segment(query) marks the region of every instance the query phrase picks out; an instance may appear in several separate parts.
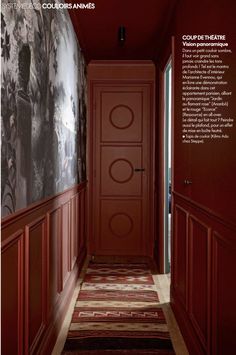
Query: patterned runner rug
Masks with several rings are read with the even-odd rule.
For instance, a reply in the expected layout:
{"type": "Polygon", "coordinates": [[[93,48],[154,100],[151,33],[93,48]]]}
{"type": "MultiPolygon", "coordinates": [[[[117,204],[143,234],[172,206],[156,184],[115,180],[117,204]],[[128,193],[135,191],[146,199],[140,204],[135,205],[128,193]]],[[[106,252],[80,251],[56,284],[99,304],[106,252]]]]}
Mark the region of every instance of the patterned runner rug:
{"type": "Polygon", "coordinates": [[[66,341],[62,354],[67,355],[83,354],[85,355],[106,354],[123,355],[128,354],[135,355],[144,354],[148,355],[155,354],[163,355],[168,354],[175,354],[171,341],[163,311],[159,303],[159,299],[151,272],[146,264],[118,264],[90,263],[84,278],[81,289],[78,295],[66,341]]]}

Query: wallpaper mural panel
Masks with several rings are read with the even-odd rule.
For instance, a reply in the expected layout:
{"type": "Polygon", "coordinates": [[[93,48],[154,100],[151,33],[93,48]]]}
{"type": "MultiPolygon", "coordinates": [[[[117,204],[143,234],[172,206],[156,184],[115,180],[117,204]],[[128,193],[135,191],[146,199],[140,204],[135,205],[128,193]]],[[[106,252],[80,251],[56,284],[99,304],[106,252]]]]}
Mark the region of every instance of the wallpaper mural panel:
{"type": "Polygon", "coordinates": [[[72,26],[68,12],[64,10],[23,9],[5,8],[6,0],[3,0],[1,18],[1,59],[2,63],[1,122],[1,132],[2,144],[1,149],[2,163],[1,187],[2,217],[14,212],[46,197],[61,192],[67,188],[86,179],[86,86],[86,66],[72,26]]]}

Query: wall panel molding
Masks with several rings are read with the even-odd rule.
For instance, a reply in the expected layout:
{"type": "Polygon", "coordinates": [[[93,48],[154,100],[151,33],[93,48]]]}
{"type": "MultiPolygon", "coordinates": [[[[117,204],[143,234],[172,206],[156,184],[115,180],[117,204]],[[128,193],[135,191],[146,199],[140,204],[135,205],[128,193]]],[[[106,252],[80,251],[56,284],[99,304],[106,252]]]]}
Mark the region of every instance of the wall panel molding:
{"type": "Polygon", "coordinates": [[[188,299],[188,305],[189,315],[196,332],[205,350],[207,349],[208,335],[208,324],[209,320],[208,311],[210,305],[208,301],[209,287],[210,287],[208,267],[210,262],[208,252],[208,245],[211,231],[210,227],[194,216],[190,214],[189,217],[189,226],[188,233],[189,247],[188,252],[189,258],[188,291],[189,296],[188,299]]]}
{"type": "Polygon", "coordinates": [[[231,229],[235,231],[236,229],[236,223],[232,222],[231,220],[227,220],[227,218],[216,213],[208,208],[207,207],[195,202],[195,201],[188,197],[175,191],[172,191],[173,195],[179,200],[180,200],[185,204],[191,208],[194,208],[198,213],[202,213],[206,216],[204,217],[208,217],[214,220],[216,222],[214,223],[219,223],[225,226],[226,227],[231,229]]]}
{"type": "Polygon", "coordinates": [[[46,326],[47,312],[46,302],[47,298],[47,256],[46,249],[47,251],[46,240],[46,218],[44,216],[35,220],[25,227],[25,352],[33,354],[41,338],[46,326]]]}
{"type": "Polygon", "coordinates": [[[70,227],[71,225],[70,232],[70,270],[72,270],[76,262],[78,253],[78,232],[79,234],[78,222],[79,214],[78,216],[79,204],[78,195],[74,195],[70,200],[70,208],[71,206],[70,213],[70,227]]]}
{"type": "Polygon", "coordinates": [[[82,183],[71,187],[62,192],[44,199],[42,201],[34,203],[27,207],[20,210],[15,213],[5,217],[1,219],[2,235],[2,242],[9,237],[9,234],[4,232],[8,227],[7,232],[12,229],[14,229],[16,223],[23,226],[27,223],[23,223],[27,220],[27,217],[29,217],[29,224],[30,222],[30,218],[32,215],[42,215],[45,210],[47,211],[51,208],[55,208],[60,206],[64,203],[68,201],[69,198],[85,188],[88,183],[84,182],[82,183]]]}
{"type": "Polygon", "coordinates": [[[5,324],[5,327],[2,326],[1,347],[2,353],[11,354],[23,355],[23,333],[24,323],[23,314],[24,302],[23,298],[24,284],[23,279],[24,275],[23,272],[24,268],[23,264],[24,244],[24,233],[22,229],[20,229],[13,234],[9,236],[9,238],[2,243],[1,250],[1,262],[2,272],[1,289],[2,287],[1,296],[1,317],[2,325],[5,324]],[[8,342],[8,335],[14,332],[15,341],[8,342]],[[10,259],[11,261],[10,268],[8,264],[10,259]]]}
{"type": "Polygon", "coordinates": [[[174,227],[173,229],[174,237],[172,241],[172,276],[175,281],[174,286],[180,302],[187,307],[188,302],[187,301],[188,294],[187,293],[187,287],[188,273],[187,275],[188,267],[187,269],[188,259],[187,261],[188,253],[187,254],[188,244],[187,234],[188,226],[188,214],[187,210],[176,204],[174,208],[174,227]]]}
{"type": "Polygon", "coordinates": [[[70,244],[70,201],[68,201],[61,206],[61,258],[62,261],[60,270],[61,274],[61,289],[63,289],[68,278],[70,274],[70,244]],[[68,234],[69,238],[63,238],[62,236],[68,234]]]}
{"type": "Polygon", "coordinates": [[[60,271],[62,263],[61,254],[61,242],[62,238],[61,233],[61,207],[56,207],[58,208],[54,208],[47,213],[47,245],[48,263],[47,267],[48,283],[48,303],[49,301],[48,308],[48,313],[52,312],[62,289],[61,273],[60,271]]]}
{"type": "Polygon", "coordinates": [[[50,354],[55,342],[71,299],[78,275],[86,255],[86,201],[85,197],[86,183],[82,183],[67,190],[63,193],[33,205],[28,208],[2,220],[2,244],[1,248],[2,258],[2,329],[4,329],[3,348],[5,355],[50,354]]]}
{"type": "Polygon", "coordinates": [[[235,264],[236,254],[236,239],[229,236],[227,237],[222,234],[217,232],[213,232],[212,239],[212,326],[213,330],[212,345],[212,353],[217,355],[222,353],[229,354],[236,345],[235,333],[236,331],[236,323],[235,325],[236,311],[234,306],[236,295],[236,288],[231,278],[232,277],[231,272],[235,272],[233,268],[235,264]],[[234,325],[234,329],[229,332],[227,328],[228,324],[234,325]],[[224,292],[229,286],[230,288],[230,292],[224,292]]]}
{"type": "Polygon", "coordinates": [[[173,204],[173,246],[171,298],[171,304],[185,340],[191,355],[215,354],[230,353],[232,348],[236,347],[236,339],[234,335],[236,331],[235,321],[236,317],[236,311],[234,306],[236,295],[236,287],[232,279],[232,272],[235,268],[236,252],[236,227],[232,224],[199,206],[181,195],[175,193],[173,204]],[[180,285],[186,284],[186,298],[184,298],[180,285]],[[186,269],[186,274],[178,271],[186,269]],[[183,255],[183,247],[186,252],[186,256],[183,255]],[[224,291],[230,289],[230,293],[224,291]],[[182,257],[180,262],[180,253],[182,257]]]}
{"type": "Polygon", "coordinates": [[[181,332],[183,336],[188,349],[191,349],[191,355],[206,355],[201,345],[201,343],[196,335],[195,330],[189,317],[188,313],[184,308],[182,304],[179,300],[178,293],[177,295],[174,287],[172,284],[171,289],[171,306],[173,310],[178,323],[178,325],[181,330],[181,332]]]}

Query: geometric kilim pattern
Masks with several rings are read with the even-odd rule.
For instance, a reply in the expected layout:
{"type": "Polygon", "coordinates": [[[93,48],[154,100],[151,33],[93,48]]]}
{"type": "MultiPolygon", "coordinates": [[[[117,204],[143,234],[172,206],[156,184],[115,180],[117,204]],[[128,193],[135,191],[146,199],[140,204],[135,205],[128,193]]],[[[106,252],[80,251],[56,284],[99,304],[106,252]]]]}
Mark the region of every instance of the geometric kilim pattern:
{"type": "Polygon", "coordinates": [[[151,354],[168,355],[175,354],[170,338],[164,314],[160,304],[158,295],[155,289],[154,281],[151,272],[146,264],[118,264],[90,263],[86,273],[80,290],[78,296],[67,337],[62,354],[67,355],[95,355],[100,354],[129,355],[153,355],[151,354]]]}

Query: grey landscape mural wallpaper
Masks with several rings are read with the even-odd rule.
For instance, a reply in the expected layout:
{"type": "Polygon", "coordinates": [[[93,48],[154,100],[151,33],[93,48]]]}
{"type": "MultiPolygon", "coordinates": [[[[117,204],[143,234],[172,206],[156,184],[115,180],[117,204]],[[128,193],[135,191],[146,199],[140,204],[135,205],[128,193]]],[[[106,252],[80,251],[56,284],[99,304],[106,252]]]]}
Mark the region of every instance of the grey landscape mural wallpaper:
{"type": "Polygon", "coordinates": [[[8,215],[37,201],[60,192],[86,179],[86,68],[83,56],[75,35],[67,10],[16,9],[3,7],[5,0],[3,0],[1,12],[1,59],[2,63],[1,120],[1,165],[1,191],[2,217],[8,215]]]}

